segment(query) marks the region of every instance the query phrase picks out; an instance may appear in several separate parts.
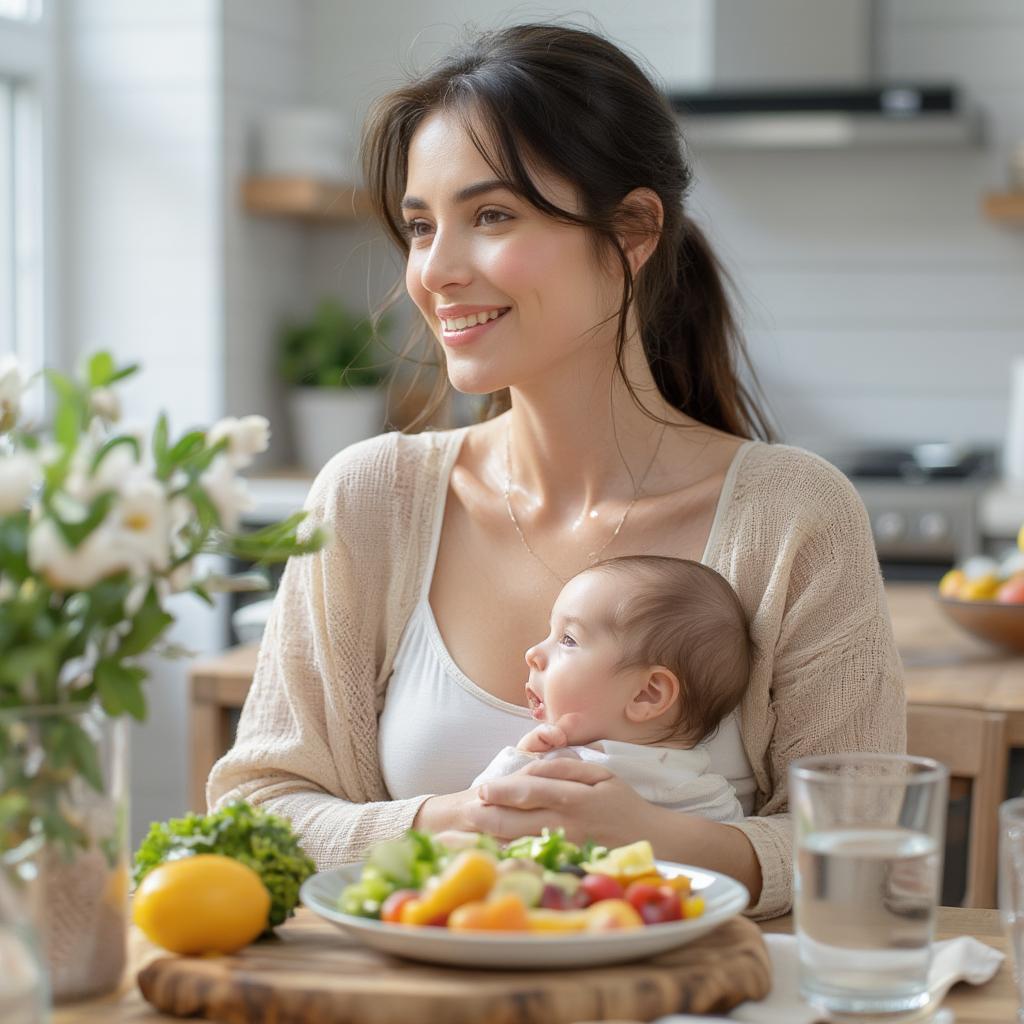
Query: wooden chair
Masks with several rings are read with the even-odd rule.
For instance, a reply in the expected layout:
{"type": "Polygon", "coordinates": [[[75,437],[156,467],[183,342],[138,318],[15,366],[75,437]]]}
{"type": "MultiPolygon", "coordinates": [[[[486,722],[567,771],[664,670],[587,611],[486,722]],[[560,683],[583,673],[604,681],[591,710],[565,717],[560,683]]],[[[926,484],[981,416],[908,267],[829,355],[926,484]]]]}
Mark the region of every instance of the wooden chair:
{"type": "Polygon", "coordinates": [[[996,888],[998,853],[998,807],[1004,798],[1009,761],[1005,714],[964,709],[912,704],[907,710],[907,749],[910,754],[932,758],[949,766],[952,787],[956,780],[968,780],[970,784],[970,814],[967,847],[966,887],[962,906],[970,908],[994,908],[996,904],[996,888]]]}

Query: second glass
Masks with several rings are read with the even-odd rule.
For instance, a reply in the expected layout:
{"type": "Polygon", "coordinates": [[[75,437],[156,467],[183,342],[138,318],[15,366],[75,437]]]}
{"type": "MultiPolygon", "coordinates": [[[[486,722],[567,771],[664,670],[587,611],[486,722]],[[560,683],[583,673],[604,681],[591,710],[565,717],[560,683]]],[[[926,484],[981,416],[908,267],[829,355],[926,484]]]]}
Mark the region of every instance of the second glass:
{"type": "Polygon", "coordinates": [[[794,911],[799,953],[801,994],[834,1013],[873,1014],[916,1010],[929,1003],[928,976],[941,879],[948,782],[948,770],[936,761],[902,755],[842,754],[799,759],[790,766],[790,806],[794,823],[794,911]]]}

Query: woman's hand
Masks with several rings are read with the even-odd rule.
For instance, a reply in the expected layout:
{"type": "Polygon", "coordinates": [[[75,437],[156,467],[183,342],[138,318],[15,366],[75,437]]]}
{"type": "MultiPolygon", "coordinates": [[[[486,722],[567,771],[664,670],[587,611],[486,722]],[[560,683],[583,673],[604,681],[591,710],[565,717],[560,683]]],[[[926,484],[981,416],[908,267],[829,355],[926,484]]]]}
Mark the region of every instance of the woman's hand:
{"type": "Polygon", "coordinates": [[[632,788],[601,766],[575,759],[557,758],[532,763],[514,774],[487,782],[479,788],[479,799],[462,807],[472,830],[489,833],[503,840],[539,833],[543,827],[562,827],[570,841],[581,842],[590,839],[607,846],[616,846],[650,836],[658,808],[641,798],[632,788]]]}

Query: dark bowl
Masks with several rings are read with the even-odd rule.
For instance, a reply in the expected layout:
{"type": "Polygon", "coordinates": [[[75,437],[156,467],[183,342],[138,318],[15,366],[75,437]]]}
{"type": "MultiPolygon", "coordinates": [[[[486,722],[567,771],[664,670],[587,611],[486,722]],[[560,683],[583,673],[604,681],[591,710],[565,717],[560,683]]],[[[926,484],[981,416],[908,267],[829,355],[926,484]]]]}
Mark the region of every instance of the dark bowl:
{"type": "Polygon", "coordinates": [[[1024,652],[1024,604],[1011,604],[992,601],[969,601],[938,597],[938,601],[947,615],[959,626],[967,632],[979,638],[1015,651],[1024,652]]]}

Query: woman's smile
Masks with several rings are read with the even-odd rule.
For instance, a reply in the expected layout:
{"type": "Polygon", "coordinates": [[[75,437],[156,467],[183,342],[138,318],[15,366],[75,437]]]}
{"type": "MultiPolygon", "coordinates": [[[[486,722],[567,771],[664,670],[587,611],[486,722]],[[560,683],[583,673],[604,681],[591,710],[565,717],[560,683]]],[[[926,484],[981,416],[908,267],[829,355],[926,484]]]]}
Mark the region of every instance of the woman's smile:
{"type": "Polygon", "coordinates": [[[465,313],[458,307],[450,307],[451,311],[439,310],[438,318],[443,342],[448,346],[456,347],[468,344],[480,336],[509,311],[511,307],[494,307],[465,313]]]}

